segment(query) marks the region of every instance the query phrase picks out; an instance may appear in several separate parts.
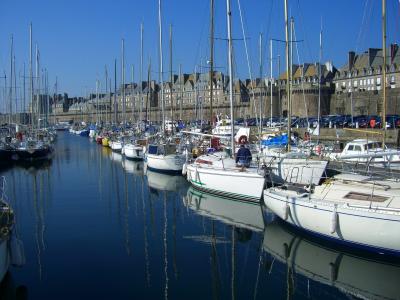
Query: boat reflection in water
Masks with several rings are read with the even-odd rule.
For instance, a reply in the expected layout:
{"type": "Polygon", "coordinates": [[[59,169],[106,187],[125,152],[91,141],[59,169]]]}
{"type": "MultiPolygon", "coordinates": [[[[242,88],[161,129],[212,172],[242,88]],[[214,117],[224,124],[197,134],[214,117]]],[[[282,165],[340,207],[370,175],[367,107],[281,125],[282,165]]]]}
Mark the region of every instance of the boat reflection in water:
{"type": "Polygon", "coordinates": [[[158,190],[161,191],[172,191],[176,192],[180,191],[186,187],[187,187],[187,182],[185,178],[181,175],[170,175],[152,171],[148,169],[147,168],[146,173],[146,174],[148,182],[148,186],[152,189],[158,190]]]}
{"type": "Polygon", "coordinates": [[[0,299],[27,299],[26,287],[22,286],[16,287],[9,269],[11,265],[19,267],[25,265],[25,259],[23,245],[21,241],[16,236],[14,228],[13,230],[14,220],[14,214],[12,210],[7,204],[0,200],[0,252],[0,299]]]}
{"type": "Polygon", "coordinates": [[[248,289],[244,294],[246,295],[253,294],[251,298],[256,299],[259,286],[259,276],[261,268],[262,245],[261,234],[265,228],[262,208],[260,204],[255,203],[238,201],[199,191],[190,186],[185,197],[183,199],[184,205],[198,215],[206,217],[210,221],[207,227],[208,222],[202,222],[202,227],[207,228],[211,231],[205,230],[203,235],[195,235],[188,238],[201,243],[209,244],[211,249],[210,261],[211,267],[211,274],[213,290],[213,298],[216,299],[229,297],[234,300],[238,295],[242,295],[246,285],[248,289]],[[229,279],[221,275],[220,270],[223,265],[228,265],[230,270],[229,279]],[[230,297],[226,292],[224,287],[230,286],[230,297]],[[251,265],[255,267],[256,272],[248,272],[251,265]],[[218,226],[217,222],[221,222],[227,226],[218,226]],[[244,277],[239,275],[246,273],[244,277]],[[250,256],[256,259],[249,259],[250,256]]]}
{"type": "Polygon", "coordinates": [[[252,231],[256,231],[260,232],[264,230],[264,220],[261,205],[255,203],[238,201],[225,198],[199,191],[192,187],[188,189],[187,195],[184,199],[184,205],[193,210],[198,214],[218,220],[226,224],[248,229],[252,231]]]}
{"type": "Polygon", "coordinates": [[[293,283],[294,274],[305,276],[309,280],[313,281],[336,288],[341,292],[349,296],[353,296],[362,299],[399,299],[400,295],[400,265],[399,261],[384,261],[376,257],[364,257],[357,253],[344,252],[340,249],[333,246],[327,246],[320,241],[302,234],[298,235],[280,221],[276,220],[266,226],[264,240],[263,249],[275,259],[285,264],[287,268],[288,293],[291,285],[297,289],[290,292],[298,294],[313,294],[312,285],[308,284],[307,291],[298,291],[297,288],[302,288],[306,286],[293,283]]]}
{"type": "Polygon", "coordinates": [[[116,152],[112,151],[111,151],[109,155],[110,155],[110,159],[115,162],[120,163],[121,163],[123,158],[121,154],[121,153],[116,152]]]}
{"type": "Polygon", "coordinates": [[[143,163],[144,162],[139,161],[124,159],[122,161],[122,166],[123,168],[127,173],[139,176],[142,176],[144,172],[143,163]]]}

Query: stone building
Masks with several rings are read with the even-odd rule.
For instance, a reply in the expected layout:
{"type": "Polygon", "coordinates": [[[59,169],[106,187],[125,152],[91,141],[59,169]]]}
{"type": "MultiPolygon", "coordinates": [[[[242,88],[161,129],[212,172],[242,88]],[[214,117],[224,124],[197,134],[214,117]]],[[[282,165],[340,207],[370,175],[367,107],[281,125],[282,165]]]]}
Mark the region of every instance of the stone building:
{"type": "MultiPolygon", "coordinates": [[[[319,63],[306,63],[302,65],[292,65],[292,94],[291,98],[292,102],[292,116],[307,117],[317,116],[318,114],[319,91],[321,91],[321,115],[326,115],[330,113],[330,108],[331,96],[334,91],[333,79],[337,70],[330,61],[320,66],[319,63]],[[319,69],[321,69],[321,74],[320,89],[318,84],[319,76],[319,69]]],[[[287,73],[286,71],[280,75],[277,82],[277,87],[281,96],[279,106],[281,115],[286,117],[288,113],[288,105],[286,89],[287,79],[287,73]]]]}
{"type": "MultiPolygon", "coordinates": [[[[331,113],[361,115],[373,115],[380,114],[382,110],[383,97],[382,88],[383,56],[382,49],[369,48],[366,52],[357,54],[353,51],[349,51],[347,62],[343,67],[339,69],[334,78],[335,92],[333,100],[331,104],[331,113]]],[[[386,109],[388,114],[400,114],[400,53],[398,44],[393,44],[387,49],[386,56],[386,69],[387,105],[386,109]]]]}

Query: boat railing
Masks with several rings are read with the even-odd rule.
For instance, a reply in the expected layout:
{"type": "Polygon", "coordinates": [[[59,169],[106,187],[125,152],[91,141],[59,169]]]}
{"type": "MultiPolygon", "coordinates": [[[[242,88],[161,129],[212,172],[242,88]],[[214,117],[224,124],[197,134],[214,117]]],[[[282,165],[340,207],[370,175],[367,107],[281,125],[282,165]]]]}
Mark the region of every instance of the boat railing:
{"type": "Polygon", "coordinates": [[[348,174],[355,174],[367,176],[371,178],[371,179],[380,180],[400,181],[400,172],[398,171],[387,168],[378,168],[372,167],[366,164],[346,162],[336,162],[333,164],[329,163],[329,169],[334,172],[348,174]]]}
{"type": "Polygon", "coordinates": [[[350,208],[357,208],[374,210],[376,211],[380,210],[390,212],[394,212],[398,213],[400,212],[400,208],[391,207],[375,206],[374,207],[370,205],[366,205],[354,204],[346,203],[346,206],[350,208]]]}

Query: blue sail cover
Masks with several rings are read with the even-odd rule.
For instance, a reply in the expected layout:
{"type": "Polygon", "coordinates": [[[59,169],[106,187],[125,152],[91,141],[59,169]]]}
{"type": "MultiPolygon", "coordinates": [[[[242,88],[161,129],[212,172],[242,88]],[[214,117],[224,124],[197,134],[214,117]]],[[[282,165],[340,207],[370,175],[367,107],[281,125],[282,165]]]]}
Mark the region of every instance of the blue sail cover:
{"type": "Polygon", "coordinates": [[[288,139],[287,134],[281,134],[283,135],[267,138],[269,139],[263,140],[261,141],[261,145],[264,146],[283,146],[287,145],[288,141],[288,139]]]}

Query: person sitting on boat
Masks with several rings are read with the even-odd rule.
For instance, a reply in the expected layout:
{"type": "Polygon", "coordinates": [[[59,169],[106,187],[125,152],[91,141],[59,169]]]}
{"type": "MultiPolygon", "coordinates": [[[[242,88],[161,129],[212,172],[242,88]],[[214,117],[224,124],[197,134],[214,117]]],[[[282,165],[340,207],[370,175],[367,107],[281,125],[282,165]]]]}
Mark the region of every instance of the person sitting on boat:
{"type": "Polygon", "coordinates": [[[242,144],[239,149],[236,156],[236,164],[239,166],[245,167],[249,167],[252,159],[251,151],[242,144]]]}

